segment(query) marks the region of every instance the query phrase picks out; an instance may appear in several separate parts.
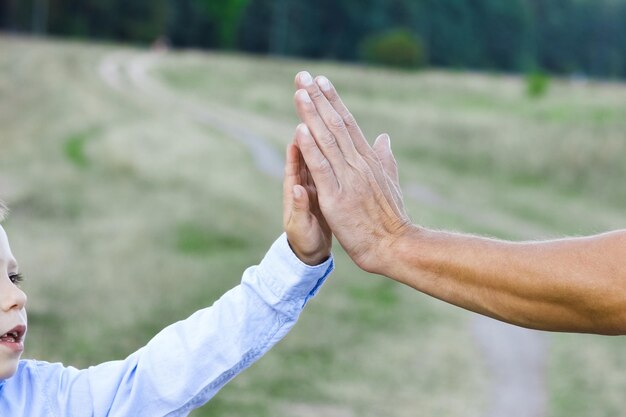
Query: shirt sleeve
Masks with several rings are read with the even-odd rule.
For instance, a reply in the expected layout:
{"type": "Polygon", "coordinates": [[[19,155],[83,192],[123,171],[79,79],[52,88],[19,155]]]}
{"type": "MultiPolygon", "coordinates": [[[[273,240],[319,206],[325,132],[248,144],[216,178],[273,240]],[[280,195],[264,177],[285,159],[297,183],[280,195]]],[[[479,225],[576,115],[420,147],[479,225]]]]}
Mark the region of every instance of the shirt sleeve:
{"type": "Polygon", "coordinates": [[[41,384],[48,387],[49,403],[61,415],[83,416],[184,416],[210,399],[232,378],[259,358],[289,332],[308,300],[313,297],[334,267],[332,258],[317,266],[311,267],[301,262],[292,252],[284,233],[273,245],[259,265],[248,268],[244,273],[241,284],[226,293],[210,307],[197,312],[188,318],[165,328],[146,345],[123,361],[107,362],[82,371],[66,367],[53,375],[40,375],[54,380],[41,384]]]}

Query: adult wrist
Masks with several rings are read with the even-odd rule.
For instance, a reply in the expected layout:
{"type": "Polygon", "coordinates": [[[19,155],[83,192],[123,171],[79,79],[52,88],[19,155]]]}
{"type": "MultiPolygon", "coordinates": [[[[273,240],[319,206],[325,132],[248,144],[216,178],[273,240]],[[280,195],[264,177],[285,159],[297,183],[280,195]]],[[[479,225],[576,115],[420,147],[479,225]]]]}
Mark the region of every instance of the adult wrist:
{"type": "Polygon", "coordinates": [[[382,245],[380,252],[380,268],[376,273],[398,280],[402,273],[408,266],[413,264],[415,259],[419,255],[420,247],[420,241],[430,232],[423,227],[411,224],[407,224],[387,242],[382,245]]]}

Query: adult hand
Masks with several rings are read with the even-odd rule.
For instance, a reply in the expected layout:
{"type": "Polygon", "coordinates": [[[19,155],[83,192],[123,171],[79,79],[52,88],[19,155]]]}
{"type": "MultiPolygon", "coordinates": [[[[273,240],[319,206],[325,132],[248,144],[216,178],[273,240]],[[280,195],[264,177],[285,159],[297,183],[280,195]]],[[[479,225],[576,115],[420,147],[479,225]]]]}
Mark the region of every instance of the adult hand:
{"type": "Polygon", "coordinates": [[[386,264],[392,257],[384,255],[393,250],[398,238],[413,227],[404,209],[398,178],[397,164],[391,150],[389,136],[385,134],[379,136],[371,148],[355,120],[344,104],[328,79],[324,77],[312,78],[308,72],[300,72],[296,77],[296,88],[295,101],[297,112],[303,123],[296,129],[296,141],[319,193],[319,205],[332,231],[346,251],[359,267],[369,272],[385,274],[386,264]]]}
{"type": "Polygon", "coordinates": [[[318,203],[316,187],[306,166],[299,150],[295,144],[291,143],[287,148],[285,171],[283,186],[283,223],[290,246],[300,260],[309,265],[317,265],[329,258],[332,242],[332,235],[330,229],[323,216],[318,203]]]}
{"type": "Polygon", "coordinates": [[[594,236],[541,242],[507,242],[476,236],[430,230],[411,225],[404,211],[398,182],[397,167],[386,135],[380,135],[373,147],[369,145],[355,121],[327,79],[319,76],[314,81],[307,72],[297,74],[295,100],[298,113],[303,122],[296,131],[296,141],[316,186],[320,209],[332,231],[354,261],[364,270],[385,275],[425,293],[463,308],[520,326],[544,330],[584,332],[606,334],[626,334],[626,272],[622,266],[626,252],[626,231],[622,230],[594,236]]]}

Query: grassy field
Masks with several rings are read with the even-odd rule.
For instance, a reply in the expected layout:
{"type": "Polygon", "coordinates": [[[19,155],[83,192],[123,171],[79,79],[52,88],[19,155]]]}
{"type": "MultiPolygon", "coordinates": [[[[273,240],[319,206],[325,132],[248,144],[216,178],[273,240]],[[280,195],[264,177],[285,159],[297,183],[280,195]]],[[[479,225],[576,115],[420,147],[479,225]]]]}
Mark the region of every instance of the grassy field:
{"type": "MultiPolygon", "coordinates": [[[[26,356],[80,366],[124,357],[148,341],[159,329],[209,304],[237,283],[245,267],[258,261],[281,230],[281,181],[258,172],[248,148],[225,129],[202,121],[198,108],[226,124],[260,134],[277,153],[282,153],[297,123],[292,103],[294,74],[301,69],[330,76],[370,137],[388,131],[400,166],[409,211],[415,221],[433,227],[527,239],[597,232],[625,226],[626,218],[626,163],[626,85],[554,81],[547,96],[537,101],[526,97],[524,80],[511,76],[442,71],[398,72],[336,64],[209,53],[183,52],[160,55],[147,68],[140,66],[145,51],[121,47],[0,37],[0,193],[13,209],[6,228],[27,280],[24,287],[29,296],[29,331],[26,356]],[[107,59],[119,66],[110,80],[102,71],[107,59]],[[132,78],[146,69],[150,82],[132,78]]],[[[470,329],[471,315],[387,280],[358,271],[337,246],[337,270],[288,337],[249,370],[239,376],[194,416],[484,416],[487,402],[486,373],[470,329]]],[[[558,334],[549,336],[548,381],[550,417],[623,416],[626,408],[626,339],[558,334]]]]}

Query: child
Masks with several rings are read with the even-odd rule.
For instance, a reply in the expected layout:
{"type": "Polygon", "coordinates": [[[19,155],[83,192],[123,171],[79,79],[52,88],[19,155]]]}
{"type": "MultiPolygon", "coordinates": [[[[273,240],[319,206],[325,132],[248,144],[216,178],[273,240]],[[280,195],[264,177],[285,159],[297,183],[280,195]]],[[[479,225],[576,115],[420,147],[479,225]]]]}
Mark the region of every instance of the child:
{"type": "MultiPolygon", "coordinates": [[[[284,225],[286,232],[275,242],[259,265],[246,269],[241,284],[223,295],[214,305],[164,329],[147,344],[124,360],[104,363],[84,370],[33,360],[20,360],[26,334],[26,296],[17,285],[21,279],[16,261],[11,252],[5,230],[0,227],[0,416],[13,417],[116,416],[140,417],[183,416],[206,402],[231,379],[259,358],[291,329],[308,299],[314,295],[334,267],[330,256],[331,234],[318,208],[314,186],[307,175],[297,148],[291,144],[288,148],[284,185],[284,225]]],[[[4,217],[7,209],[0,204],[0,222],[4,217]]]]}

